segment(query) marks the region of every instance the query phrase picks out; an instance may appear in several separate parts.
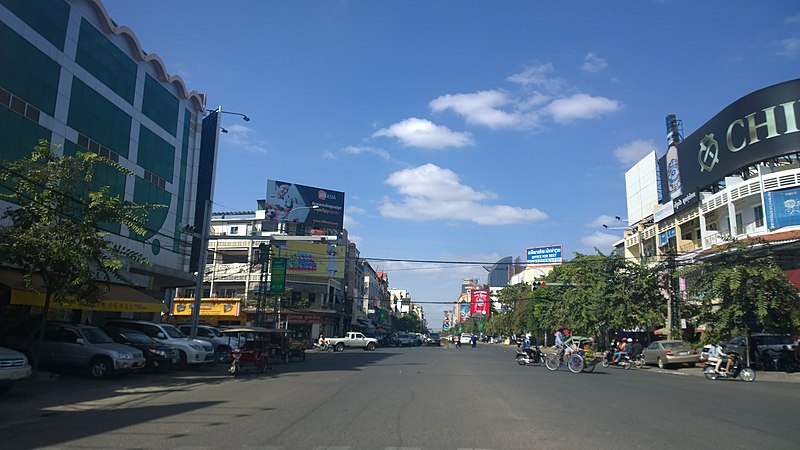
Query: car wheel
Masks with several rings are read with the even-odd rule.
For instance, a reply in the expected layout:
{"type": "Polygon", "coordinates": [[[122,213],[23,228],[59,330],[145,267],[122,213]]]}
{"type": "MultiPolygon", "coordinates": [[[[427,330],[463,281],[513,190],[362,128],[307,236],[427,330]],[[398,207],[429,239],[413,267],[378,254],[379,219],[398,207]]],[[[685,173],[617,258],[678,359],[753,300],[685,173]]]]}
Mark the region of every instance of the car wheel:
{"type": "Polygon", "coordinates": [[[340,352],[344,351],[345,345],[341,342],[339,343],[337,343],[335,347],[335,351],[340,352]]]}
{"type": "Polygon", "coordinates": [[[183,351],[179,351],[179,367],[182,369],[187,369],[188,367],[188,359],[186,353],[183,351]]]}
{"type": "Polygon", "coordinates": [[[657,363],[658,367],[661,369],[665,369],[666,365],[664,364],[662,359],[659,357],[658,356],[657,363]]]}
{"type": "Polygon", "coordinates": [[[89,366],[89,373],[92,378],[99,379],[107,378],[113,371],[113,362],[109,358],[105,357],[97,357],[92,359],[89,366]]]}
{"type": "Polygon", "coordinates": [[[371,342],[369,343],[368,343],[366,348],[368,351],[372,351],[375,350],[375,344],[371,342]]]}

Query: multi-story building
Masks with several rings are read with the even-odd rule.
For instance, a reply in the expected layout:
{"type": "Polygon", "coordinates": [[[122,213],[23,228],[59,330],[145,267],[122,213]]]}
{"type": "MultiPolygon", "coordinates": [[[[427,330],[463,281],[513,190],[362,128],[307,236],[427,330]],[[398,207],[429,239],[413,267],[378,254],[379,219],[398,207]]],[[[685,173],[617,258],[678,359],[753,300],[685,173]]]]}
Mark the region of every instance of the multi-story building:
{"type": "Polygon", "coordinates": [[[732,103],[684,139],[681,122],[673,115],[667,117],[668,151],[659,159],[654,150],[626,173],[628,223],[622,245],[626,257],[656,263],[670,255],[687,262],[710,257],[718,246],[732,240],[760,239],[770,242],[780,264],[795,285],[800,286],[800,261],[796,256],[800,246],[800,113],[798,97],[800,79],[768,87],[749,94],[732,103]]]}
{"type": "MultiPolygon", "coordinates": [[[[152,262],[148,267],[130,262],[125,274],[139,289],[115,285],[105,301],[96,307],[96,312],[84,311],[82,320],[124,314],[130,317],[156,318],[161,314],[163,301],[171,297],[176,286],[191,285],[194,279],[190,272],[191,238],[179,232],[184,226],[196,224],[197,207],[211,196],[218,131],[218,113],[206,115],[205,96],[189,90],[179,76],[169,74],[164,63],[156,54],[145,52],[131,29],[119,26],[110,18],[99,0],[0,0],[0,164],[28,156],[40,138],[58,146],[63,154],[93,152],[110,159],[131,171],[135,176],[126,176],[110,168],[95,173],[95,183],[127,201],[163,205],[148,214],[147,235],[133,235],[118,225],[107,226],[111,240],[141,254],[152,262]],[[201,165],[207,170],[199,174],[201,165]]],[[[4,269],[2,279],[9,296],[1,296],[14,305],[23,297],[30,307],[42,302],[41,295],[21,295],[19,274],[4,269]]]]}

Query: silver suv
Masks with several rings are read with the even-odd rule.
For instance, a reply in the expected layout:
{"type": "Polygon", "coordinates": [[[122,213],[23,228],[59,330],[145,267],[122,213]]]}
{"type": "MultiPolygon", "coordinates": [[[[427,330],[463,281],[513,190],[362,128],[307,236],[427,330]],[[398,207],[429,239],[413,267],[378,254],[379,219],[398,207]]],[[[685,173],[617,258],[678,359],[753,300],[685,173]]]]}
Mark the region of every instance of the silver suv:
{"type": "Polygon", "coordinates": [[[181,367],[196,366],[208,363],[213,362],[214,358],[214,353],[212,345],[206,341],[190,339],[174,326],[169,324],[151,322],[127,319],[110,319],[105,322],[105,326],[132,329],[143,333],[160,342],[171,346],[177,349],[179,354],[179,363],[181,367]]]}
{"type": "MultiPolygon", "coordinates": [[[[229,336],[224,336],[218,328],[207,325],[197,325],[197,339],[206,341],[212,344],[214,351],[214,358],[217,363],[226,363],[230,362],[232,350],[238,348],[237,342],[229,336]]],[[[176,327],[183,333],[188,336],[191,334],[191,324],[180,324],[176,327]]]]}
{"type": "Polygon", "coordinates": [[[13,387],[16,382],[31,375],[32,369],[28,362],[28,359],[21,353],[4,347],[0,347],[0,393],[6,392],[13,387]]]}
{"type": "MultiPolygon", "coordinates": [[[[86,369],[92,378],[105,378],[116,372],[127,371],[144,368],[145,360],[141,350],[114,342],[103,330],[95,326],[65,322],[50,321],[46,323],[44,337],[39,354],[41,367],[57,368],[66,367],[86,369]]],[[[29,357],[33,356],[39,336],[39,328],[35,327],[22,334],[6,336],[5,345],[22,352],[29,357]]]]}

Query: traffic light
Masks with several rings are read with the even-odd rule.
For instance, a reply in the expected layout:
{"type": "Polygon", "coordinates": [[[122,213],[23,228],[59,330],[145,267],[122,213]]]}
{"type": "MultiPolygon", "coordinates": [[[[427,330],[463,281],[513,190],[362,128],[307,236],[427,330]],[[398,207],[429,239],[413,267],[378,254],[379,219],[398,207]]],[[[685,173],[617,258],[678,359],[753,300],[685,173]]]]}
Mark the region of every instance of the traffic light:
{"type": "Polygon", "coordinates": [[[545,281],[534,281],[533,283],[532,281],[531,289],[532,291],[537,289],[539,287],[543,287],[547,284],[546,283],[545,281]]]}

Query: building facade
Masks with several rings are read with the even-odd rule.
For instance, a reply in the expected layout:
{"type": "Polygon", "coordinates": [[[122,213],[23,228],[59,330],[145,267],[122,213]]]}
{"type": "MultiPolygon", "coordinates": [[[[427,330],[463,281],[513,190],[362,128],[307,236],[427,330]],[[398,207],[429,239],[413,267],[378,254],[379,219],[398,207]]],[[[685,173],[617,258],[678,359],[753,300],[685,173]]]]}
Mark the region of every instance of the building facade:
{"type": "MultiPolygon", "coordinates": [[[[112,241],[140,253],[153,263],[148,266],[129,264],[126,275],[139,289],[118,288],[114,296],[87,314],[96,317],[111,314],[154,319],[162,313],[164,300],[170,300],[176,287],[192,284],[194,279],[188,268],[191,257],[191,238],[179,232],[186,224],[194,224],[200,186],[210,196],[218,133],[215,129],[205,140],[207,156],[211,158],[211,178],[200,179],[198,172],[201,161],[202,131],[206,115],[205,96],[188,90],[181,77],[169,74],[163,61],[156,54],[144,52],[132,30],[113,22],[99,0],[0,0],[0,137],[0,163],[17,160],[29,155],[39,140],[44,139],[58,146],[63,153],[92,152],[113,160],[132,172],[135,176],[126,176],[110,168],[94,174],[97,186],[108,186],[110,193],[133,203],[165,205],[149,213],[146,236],[133,235],[118,225],[107,226],[112,241]]],[[[20,290],[11,271],[4,275],[12,294],[4,301],[13,306],[19,298],[36,308],[36,295],[13,295],[20,290]]]]}
{"type": "Polygon", "coordinates": [[[800,288],[800,191],[800,80],[792,80],[753,92],[732,103],[684,139],[680,122],[673,114],[667,117],[667,153],[659,159],[653,151],[626,173],[626,187],[629,225],[625,230],[621,246],[625,257],[647,263],[656,263],[674,256],[679,263],[689,264],[711,256],[723,245],[733,240],[748,242],[765,241],[769,242],[779,264],[793,283],[800,288]]]}

